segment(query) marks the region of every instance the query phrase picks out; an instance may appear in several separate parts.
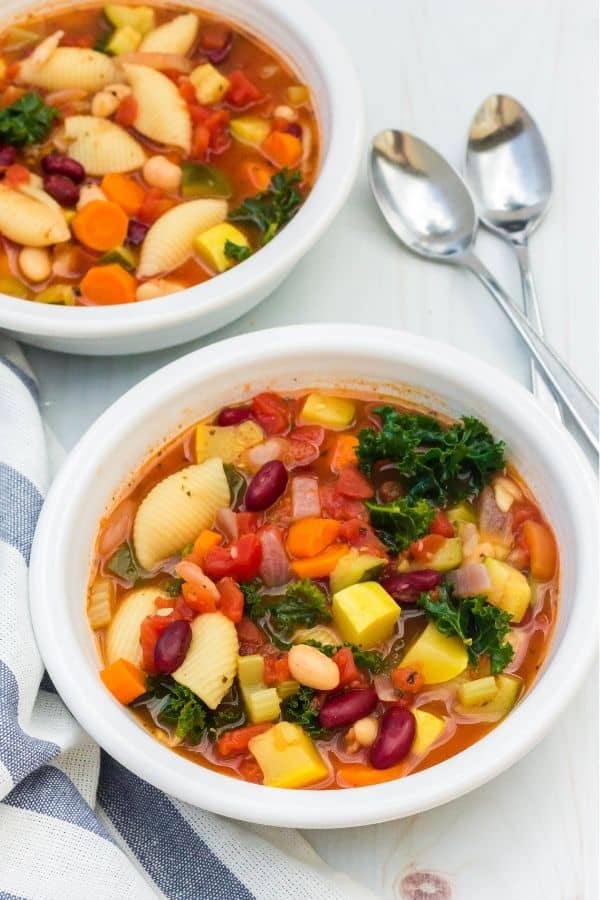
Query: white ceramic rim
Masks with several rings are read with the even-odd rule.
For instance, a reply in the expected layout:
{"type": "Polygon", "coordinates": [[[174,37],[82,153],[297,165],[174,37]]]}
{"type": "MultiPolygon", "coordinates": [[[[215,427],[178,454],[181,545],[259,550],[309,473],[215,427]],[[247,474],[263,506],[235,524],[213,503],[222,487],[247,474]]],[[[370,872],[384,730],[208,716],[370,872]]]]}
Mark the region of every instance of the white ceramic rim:
{"type": "Polygon", "coordinates": [[[545,414],[525,389],[496,369],[450,346],[395,330],[365,326],[324,324],[273,329],[226,340],[186,355],[143,380],[112,405],[84,435],[69,456],[50,491],[40,517],[32,554],[30,582],[31,610],[37,642],[50,675],[68,707],[90,735],[124,766],[170,795],[217,813],[257,823],[286,827],[327,828],[364,825],[412,815],[455,799],[503,772],[537,744],[560,715],[583,680],[596,649],[595,503],[596,484],[590,467],[570,435],[545,414]],[[226,371],[231,360],[250,366],[259,359],[275,366],[291,352],[326,359],[333,351],[351,360],[389,358],[466,392],[464,396],[484,395],[490,411],[511,417],[517,435],[527,436],[527,447],[545,475],[556,480],[570,545],[573,603],[560,640],[557,633],[546,663],[534,686],[506,720],[490,734],[460,754],[425,771],[386,784],[335,791],[284,790],[244,783],[203,769],[179,757],[140,728],[108,694],[97,675],[85,661],[64,601],[70,574],[67,567],[69,535],[75,533],[82,486],[91,483],[101,461],[109,462],[125,432],[150,415],[157,404],[176,398],[200,380],[226,371]]]}
{"type": "MultiPolygon", "coordinates": [[[[282,279],[323,234],[343,205],[353,185],[361,158],[364,116],[362,93],[355,69],[348,53],[333,30],[304,0],[283,4],[278,0],[252,0],[252,7],[273,18],[283,30],[298,37],[319,66],[318,75],[326,89],[330,131],[328,145],[321,157],[317,180],[297,215],[272,241],[244,263],[208,281],[165,297],[144,301],[143,305],[125,304],[82,309],[30,303],[0,293],[0,327],[31,336],[66,339],[115,339],[152,333],[165,328],[210,317],[251,292],[257,293],[282,279]]],[[[276,47],[291,64],[298,68],[284,48],[276,47]]],[[[193,0],[199,9],[203,8],[202,0],[193,0]]],[[[235,22],[238,17],[223,13],[235,22]]],[[[314,97],[316,107],[319,114],[318,98],[314,97]]],[[[248,25],[250,32],[260,33],[248,25]]],[[[39,8],[40,4],[33,3],[32,8],[39,8]]]]}

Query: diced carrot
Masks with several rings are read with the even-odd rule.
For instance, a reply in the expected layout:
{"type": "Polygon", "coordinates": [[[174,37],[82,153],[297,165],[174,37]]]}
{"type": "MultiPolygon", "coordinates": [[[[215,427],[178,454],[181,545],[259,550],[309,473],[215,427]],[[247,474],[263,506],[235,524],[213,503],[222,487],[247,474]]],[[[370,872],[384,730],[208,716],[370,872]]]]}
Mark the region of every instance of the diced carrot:
{"type": "Polygon", "coordinates": [[[212,531],[208,529],[204,529],[200,534],[194,543],[192,551],[199,565],[201,565],[204,558],[209,549],[222,543],[223,539],[222,535],[217,532],[212,531]]]}
{"type": "Polygon", "coordinates": [[[523,536],[530,553],[530,569],[532,577],[540,581],[548,581],[553,577],[556,567],[557,555],[555,538],[549,528],[544,524],[530,520],[526,520],[523,525],[523,536]]]}
{"type": "Polygon", "coordinates": [[[17,188],[21,185],[26,184],[30,181],[30,171],[24,166],[16,163],[7,167],[4,174],[3,183],[6,187],[17,188]]]}
{"type": "Polygon", "coordinates": [[[194,128],[192,142],[192,157],[196,159],[202,159],[208,149],[210,142],[210,132],[205,124],[199,123],[194,128]]]}
{"type": "Polygon", "coordinates": [[[102,670],[99,675],[107,688],[120,703],[127,705],[146,692],[144,675],[139,668],[127,660],[121,658],[102,670]]]}
{"type": "Polygon", "coordinates": [[[85,298],[97,305],[108,305],[135,302],[137,282],[134,277],[118,264],[91,267],[81,281],[81,290],[85,298]]]}
{"type": "Polygon", "coordinates": [[[351,648],[347,647],[342,647],[336,652],[332,658],[339,670],[340,674],[340,678],[339,687],[345,687],[354,682],[360,680],[360,673],[356,665],[351,648]]]}
{"type": "Polygon", "coordinates": [[[115,122],[122,127],[126,128],[134,125],[138,112],[138,105],[136,99],[131,95],[127,95],[121,102],[115,114],[115,122]]]}
{"type": "Polygon", "coordinates": [[[213,592],[199,584],[192,584],[188,582],[184,582],[182,586],[182,594],[185,601],[189,607],[199,613],[215,612],[217,608],[217,602],[213,592]]]}
{"type": "Polygon", "coordinates": [[[216,742],[216,748],[219,755],[223,757],[229,757],[237,755],[247,750],[250,740],[268,730],[272,727],[272,723],[261,723],[231,730],[224,733],[216,742]]]}
{"type": "Polygon", "coordinates": [[[374,496],[375,491],[369,480],[354,466],[350,465],[343,468],[336,484],[336,492],[350,498],[357,499],[368,499],[374,496]]]}
{"type": "Polygon", "coordinates": [[[232,577],[225,577],[218,582],[217,586],[220,596],[219,608],[222,614],[235,623],[239,623],[243,617],[244,605],[244,596],[237,582],[232,577]]]}
{"type": "Polygon", "coordinates": [[[365,786],[383,783],[402,777],[406,774],[407,770],[406,763],[402,762],[387,769],[376,769],[363,764],[345,764],[338,766],[337,770],[338,782],[346,786],[365,786]]]}
{"type": "Polygon", "coordinates": [[[71,226],[75,235],[80,242],[91,249],[104,252],[112,249],[123,243],[127,234],[128,224],[128,218],[122,208],[116,202],[101,200],[93,200],[77,212],[72,221],[71,226]]]}
{"type": "Polygon", "coordinates": [[[268,166],[260,162],[256,162],[249,159],[245,159],[239,168],[240,179],[243,183],[245,188],[247,186],[254,191],[263,191],[267,189],[270,183],[273,172],[268,166]]]}
{"type": "Polygon", "coordinates": [[[291,569],[298,578],[321,578],[328,577],[335,567],[339,559],[348,552],[349,548],[347,544],[334,544],[322,553],[309,559],[301,559],[293,561],[290,566],[291,569]]]}
{"type": "Polygon", "coordinates": [[[404,693],[409,694],[416,694],[421,690],[424,684],[424,679],[422,675],[417,669],[409,667],[400,667],[393,670],[390,675],[393,686],[404,693]]]}
{"type": "Polygon", "coordinates": [[[272,163],[280,168],[287,167],[293,168],[299,163],[302,156],[302,144],[299,138],[294,135],[277,131],[272,131],[267,137],[261,146],[261,150],[272,163]]]}
{"type": "Polygon", "coordinates": [[[430,533],[450,538],[454,536],[454,529],[446,513],[441,509],[437,507],[434,518],[430,527],[430,533]]]}
{"type": "Polygon", "coordinates": [[[166,197],[159,189],[153,188],[147,191],[136,218],[147,225],[151,225],[167,211],[176,205],[177,201],[173,198],[166,197]]]}
{"type": "Polygon", "coordinates": [[[145,191],[143,187],[130,176],[120,173],[111,173],[104,176],[101,183],[101,188],[109,200],[113,201],[119,205],[128,216],[135,216],[138,212],[145,197],[145,191]]]}
{"type": "Polygon", "coordinates": [[[289,553],[292,557],[307,558],[314,557],[319,554],[335,541],[339,533],[340,523],[334,519],[315,517],[306,517],[295,522],[290,526],[286,541],[286,546],[289,553]]]}
{"type": "Polygon", "coordinates": [[[211,23],[203,26],[200,38],[200,44],[206,50],[223,50],[229,41],[232,33],[230,28],[225,23],[211,23]]]}
{"type": "Polygon", "coordinates": [[[340,473],[347,465],[357,465],[356,450],[358,443],[358,438],[354,435],[342,434],[337,438],[332,455],[330,465],[331,471],[335,473],[340,473]]]}
{"type": "Polygon", "coordinates": [[[266,686],[272,686],[291,679],[291,675],[288,660],[288,654],[285,653],[280,656],[271,655],[264,658],[264,669],[263,680],[266,686]]]}

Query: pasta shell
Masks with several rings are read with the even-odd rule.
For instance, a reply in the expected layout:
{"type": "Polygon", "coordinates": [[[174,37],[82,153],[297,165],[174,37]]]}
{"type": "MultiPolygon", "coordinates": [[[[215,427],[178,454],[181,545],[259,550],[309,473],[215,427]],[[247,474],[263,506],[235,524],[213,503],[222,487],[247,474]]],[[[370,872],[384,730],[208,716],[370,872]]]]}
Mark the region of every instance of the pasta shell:
{"type": "Polygon", "coordinates": [[[99,176],[115,172],[127,172],[143,167],[146,156],[140,144],[126,131],[109,120],[92,116],[70,116],[65,121],[65,132],[67,139],[72,141],[69,150],[69,155],[81,164],[89,175],[99,176]]]}
{"type": "Polygon", "coordinates": [[[199,25],[198,17],[192,13],[178,16],[148,33],[144,38],[139,48],[139,52],[160,52],[186,55],[191,48],[197,36],[199,25]]]}
{"type": "Polygon", "coordinates": [[[194,238],[200,233],[223,221],[227,215],[227,202],[219,199],[200,199],[180,204],[164,213],[152,226],[148,232],[142,246],[138,276],[144,278],[170,272],[179,267],[192,254],[194,238]]]}
{"type": "Polygon", "coordinates": [[[162,480],[148,494],[138,509],[134,523],[133,532],[134,549],[140,565],[147,570],[151,570],[160,562],[180,552],[184,546],[194,540],[202,530],[210,526],[218,509],[229,505],[230,491],[221,459],[212,458],[199,465],[191,465],[162,480]]]}
{"type": "Polygon", "coordinates": [[[88,607],[88,619],[93,630],[95,630],[105,627],[110,623],[112,616],[112,607],[114,599],[114,583],[108,578],[99,576],[95,580],[90,589],[88,607]]]}
{"type": "Polygon", "coordinates": [[[160,72],[147,66],[130,64],[123,64],[123,69],[130,84],[137,104],[137,113],[134,125],[137,131],[156,142],[177,147],[189,153],[191,146],[192,124],[188,108],[174,83],[166,76],[160,72]]]}
{"type": "Polygon", "coordinates": [[[108,84],[119,80],[117,67],[110,57],[93,49],[74,47],[56,47],[44,62],[34,60],[34,55],[21,64],[18,77],[19,82],[51,91],[71,89],[80,89],[90,93],[100,90],[108,84]]]}
{"type": "Polygon", "coordinates": [[[166,593],[156,588],[144,587],[133,590],[124,598],[111,621],[106,633],[105,646],[105,660],[108,665],[122,658],[138,666],[142,663],[142,649],[140,643],[140,627],[143,620],[148,616],[156,612],[155,602],[158,597],[167,597],[166,593]]]}
{"type": "Polygon", "coordinates": [[[70,230],[60,209],[51,206],[20,191],[16,191],[0,184],[0,233],[15,243],[32,247],[43,247],[67,241],[70,237],[70,230]]]}
{"type": "Polygon", "coordinates": [[[32,53],[19,63],[17,81],[22,81],[27,82],[34,72],[38,70],[47,62],[49,58],[57,48],[61,40],[64,35],[64,31],[58,30],[41,41],[35,48],[32,53]]]}
{"type": "Polygon", "coordinates": [[[219,612],[200,615],[191,624],[192,638],[188,652],[182,665],[172,673],[172,677],[179,683],[187,687],[203,700],[209,708],[215,709],[232,686],[237,671],[238,645],[237,632],[232,621],[219,612]]]}

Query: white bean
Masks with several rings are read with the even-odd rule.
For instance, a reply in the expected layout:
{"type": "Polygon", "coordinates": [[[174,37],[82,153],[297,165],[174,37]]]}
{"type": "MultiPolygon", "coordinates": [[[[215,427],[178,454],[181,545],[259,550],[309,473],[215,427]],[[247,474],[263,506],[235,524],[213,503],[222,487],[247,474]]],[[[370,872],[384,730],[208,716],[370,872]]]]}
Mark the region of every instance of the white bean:
{"type": "Polygon", "coordinates": [[[120,100],[112,93],[104,90],[99,92],[93,97],[91,105],[91,111],[93,116],[104,118],[108,118],[116,111],[120,104],[120,100]]]}
{"type": "Polygon", "coordinates": [[[182,177],[182,171],[179,166],[171,162],[165,156],[157,155],[149,158],[144,165],[143,170],[143,175],[144,179],[150,186],[158,188],[169,193],[173,193],[177,191],[180,185],[182,177]]]}
{"type": "Polygon", "coordinates": [[[288,105],[280,105],[275,108],[273,115],[277,118],[281,118],[285,119],[290,122],[296,122],[299,117],[297,112],[293,108],[288,105]]]}
{"type": "Polygon", "coordinates": [[[20,270],[25,278],[32,283],[40,283],[48,279],[52,272],[52,263],[50,254],[47,248],[24,247],[19,253],[18,258],[18,263],[20,270]]]}
{"type": "Polygon", "coordinates": [[[329,658],[316,648],[308,645],[294,645],[289,652],[288,662],[292,678],[302,684],[317,690],[333,690],[339,685],[340,675],[337,665],[329,658]]]}

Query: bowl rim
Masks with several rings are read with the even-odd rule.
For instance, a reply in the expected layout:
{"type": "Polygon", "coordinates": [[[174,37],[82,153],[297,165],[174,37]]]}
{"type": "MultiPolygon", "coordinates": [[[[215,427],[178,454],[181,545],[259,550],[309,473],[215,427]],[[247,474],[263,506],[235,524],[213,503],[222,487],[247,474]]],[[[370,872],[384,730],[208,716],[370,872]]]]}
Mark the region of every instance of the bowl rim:
{"type": "MultiPolygon", "coordinates": [[[[362,155],[362,139],[364,128],[364,104],[359,80],[350,55],[331,26],[304,0],[283,6],[276,0],[253,0],[253,13],[273,17],[286,33],[296,35],[305,44],[311,58],[318,62],[318,74],[325,88],[332,125],[327,148],[322,155],[315,184],[295,217],[272,241],[240,266],[234,267],[214,278],[164,297],[143,301],[143,315],[136,304],[122,304],[76,308],[27,302],[0,292],[0,327],[25,335],[68,340],[96,338],[116,339],[154,333],[163,329],[214,316],[248,294],[265,289],[284,277],[326,230],[343,205],[354,183],[362,155]]],[[[248,27],[249,32],[259,33],[258,28],[248,27]]],[[[277,50],[289,57],[283,46],[277,50]]],[[[198,9],[202,11],[202,0],[197,0],[198,9]]]]}
{"type": "Polygon", "coordinates": [[[396,330],[358,325],[315,325],[286,326],[231,338],[187,354],[139,382],[103,413],[73,448],[50,490],[36,529],[30,569],[30,604],[35,635],[48,672],[68,707],[85,729],[104,749],[137,775],[179,799],[220,814],[260,824],[309,828],[333,828],[371,824],[411,815],[444,804],[491,780],[516,762],[539,742],[571,699],[584,678],[596,650],[595,617],[595,480],[588,462],[567,431],[552,420],[523,387],[497,369],[451,346],[396,330]],[[484,738],[448,760],[399,781],[400,791],[390,790],[390,784],[338,790],[331,804],[331,791],[287,790],[249,784],[203,769],[173,753],[145,731],[109,695],[87,663],[74,635],[67,636],[71,620],[64,601],[69,574],[56,565],[56,551],[76,526],[77,483],[89,478],[108,453],[108,448],[132,427],[128,418],[134,412],[140,422],[156,407],[211,373],[248,359],[284,360],[289,352],[325,357],[333,349],[349,357],[374,359],[381,354],[458,384],[471,385],[490,405],[515,420],[515,433],[523,434],[558,480],[568,506],[574,556],[586,563],[573,569],[573,603],[559,643],[556,635],[548,658],[534,686],[503,723],[484,738]],[[81,672],[73,678],[73,662],[79,652],[81,672]],[[49,594],[57,599],[52,605],[44,601],[49,594]]]}

